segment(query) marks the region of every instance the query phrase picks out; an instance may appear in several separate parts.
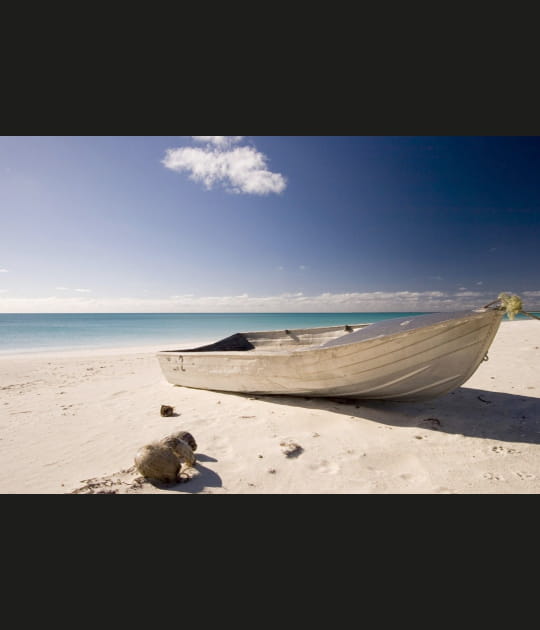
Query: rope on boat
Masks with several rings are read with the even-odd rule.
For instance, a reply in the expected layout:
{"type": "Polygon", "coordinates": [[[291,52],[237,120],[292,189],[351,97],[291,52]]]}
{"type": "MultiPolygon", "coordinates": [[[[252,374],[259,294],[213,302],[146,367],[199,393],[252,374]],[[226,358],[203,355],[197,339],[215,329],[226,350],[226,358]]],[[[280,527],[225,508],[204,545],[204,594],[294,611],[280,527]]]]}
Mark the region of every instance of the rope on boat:
{"type": "Polygon", "coordinates": [[[516,314],[520,313],[534,319],[540,320],[540,317],[523,310],[523,304],[521,298],[516,295],[512,295],[505,293],[501,293],[497,299],[482,308],[487,308],[492,305],[499,304],[499,308],[504,309],[509,319],[513,320],[516,314]]]}

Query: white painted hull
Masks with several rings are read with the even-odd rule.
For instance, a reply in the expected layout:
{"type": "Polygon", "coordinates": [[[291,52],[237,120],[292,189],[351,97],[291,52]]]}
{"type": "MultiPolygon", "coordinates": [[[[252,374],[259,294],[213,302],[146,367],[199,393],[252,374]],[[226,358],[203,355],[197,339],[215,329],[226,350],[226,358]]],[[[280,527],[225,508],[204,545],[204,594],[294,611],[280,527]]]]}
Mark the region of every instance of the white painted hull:
{"type": "MultiPolygon", "coordinates": [[[[419,401],[441,396],[458,387],[470,378],[486,355],[504,314],[499,309],[471,311],[448,321],[353,343],[342,342],[346,334],[342,326],[286,331],[243,333],[233,336],[246,339],[253,349],[209,351],[185,350],[159,352],[158,357],[164,376],[171,384],[194,388],[265,395],[269,394],[419,401]],[[320,348],[321,340],[326,341],[337,336],[343,344],[320,348]]],[[[370,325],[353,325],[351,330],[355,331],[370,325]]]]}

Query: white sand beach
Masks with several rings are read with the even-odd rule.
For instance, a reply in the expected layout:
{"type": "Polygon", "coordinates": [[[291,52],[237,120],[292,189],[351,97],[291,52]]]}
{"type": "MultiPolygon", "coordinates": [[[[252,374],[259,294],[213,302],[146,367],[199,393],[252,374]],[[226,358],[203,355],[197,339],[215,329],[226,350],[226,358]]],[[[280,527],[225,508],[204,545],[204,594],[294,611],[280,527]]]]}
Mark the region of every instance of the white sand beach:
{"type": "Polygon", "coordinates": [[[441,398],[421,403],[401,403],[239,395],[189,389],[170,385],[163,376],[154,352],[164,348],[9,356],[0,356],[0,492],[4,494],[120,493],[197,494],[437,493],[540,493],[540,321],[503,322],[489,351],[489,358],[462,387],[441,398]],[[198,444],[196,474],[186,482],[162,487],[141,479],[134,467],[134,456],[139,447],[181,429],[191,432],[198,444]],[[160,405],[173,405],[176,415],[167,418],[160,415],[160,405]],[[288,442],[302,447],[292,457],[283,452],[288,442]]]}

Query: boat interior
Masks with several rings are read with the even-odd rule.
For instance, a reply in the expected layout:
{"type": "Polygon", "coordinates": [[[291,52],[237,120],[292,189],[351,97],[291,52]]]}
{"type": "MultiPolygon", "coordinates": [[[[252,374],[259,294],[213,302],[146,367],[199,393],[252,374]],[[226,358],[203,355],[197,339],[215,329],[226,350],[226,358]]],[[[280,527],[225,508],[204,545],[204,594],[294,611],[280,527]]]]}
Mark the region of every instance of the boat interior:
{"type": "Polygon", "coordinates": [[[305,329],[300,329],[241,333],[237,333],[211,344],[191,349],[184,349],[164,351],[162,352],[180,352],[184,353],[195,352],[219,352],[264,350],[265,352],[291,350],[324,345],[329,342],[364,328],[372,324],[357,324],[305,329]]]}

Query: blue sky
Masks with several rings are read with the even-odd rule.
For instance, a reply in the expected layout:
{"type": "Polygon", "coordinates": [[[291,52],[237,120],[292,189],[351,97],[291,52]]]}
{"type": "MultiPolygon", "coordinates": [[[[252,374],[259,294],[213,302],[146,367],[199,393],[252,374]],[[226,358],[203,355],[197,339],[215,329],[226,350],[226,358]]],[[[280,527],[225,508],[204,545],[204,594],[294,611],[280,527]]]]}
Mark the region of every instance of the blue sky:
{"type": "Polygon", "coordinates": [[[540,137],[217,136],[21,137],[0,137],[0,312],[119,312],[424,311],[476,307],[495,299],[502,290],[519,294],[530,311],[540,306],[539,246],[540,242],[540,137]]]}

